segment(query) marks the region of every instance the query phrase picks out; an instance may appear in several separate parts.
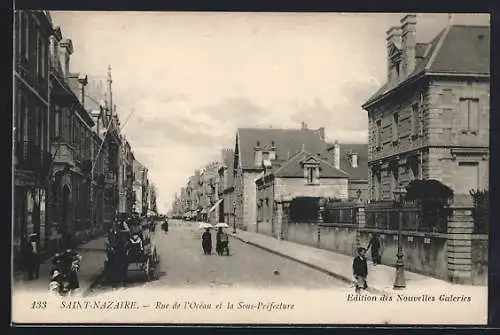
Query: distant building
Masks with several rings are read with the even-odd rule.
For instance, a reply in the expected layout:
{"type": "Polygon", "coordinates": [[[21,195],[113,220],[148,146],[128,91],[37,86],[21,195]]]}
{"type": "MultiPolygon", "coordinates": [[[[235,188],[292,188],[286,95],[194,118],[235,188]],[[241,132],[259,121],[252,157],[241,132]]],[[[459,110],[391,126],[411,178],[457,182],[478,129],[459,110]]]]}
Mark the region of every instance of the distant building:
{"type": "Polygon", "coordinates": [[[133,194],[135,195],[135,199],[132,210],[140,214],[147,214],[147,207],[145,204],[148,200],[148,195],[147,182],[148,184],[147,175],[147,169],[138,161],[134,159],[133,166],[133,173],[134,177],[133,186],[133,194]]]}
{"type": "Polygon", "coordinates": [[[264,233],[278,238],[281,234],[281,227],[283,212],[281,202],[291,201],[295,198],[301,197],[324,198],[330,198],[340,200],[348,200],[349,190],[349,175],[331,164],[324,153],[311,153],[303,149],[283,162],[266,160],[263,161],[264,170],[260,176],[256,178],[255,182],[257,190],[257,221],[256,231],[264,233]]]}
{"type": "Polygon", "coordinates": [[[296,153],[303,149],[305,152],[327,154],[327,147],[324,134],[324,127],[317,130],[310,130],[304,123],[301,129],[276,129],[242,128],[237,130],[233,165],[234,181],[236,225],[242,229],[256,231],[257,215],[257,195],[255,182],[264,170],[264,162],[279,163],[287,161],[296,153]]]}
{"type": "Polygon", "coordinates": [[[219,222],[224,222],[229,225],[233,226],[235,222],[234,207],[233,203],[235,199],[234,196],[234,175],[233,177],[234,151],[231,149],[222,149],[222,163],[219,168],[219,175],[218,196],[222,201],[219,208],[219,222]]]}
{"type": "Polygon", "coordinates": [[[468,194],[471,189],[487,189],[489,182],[490,37],[490,26],[449,25],[428,43],[416,42],[416,15],[404,16],[399,26],[389,29],[387,33],[387,81],[362,107],[369,112],[369,187],[372,200],[392,199],[396,188],[401,184],[405,185],[414,179],[436,179],[451,187],[456,194],[468,194]]]}

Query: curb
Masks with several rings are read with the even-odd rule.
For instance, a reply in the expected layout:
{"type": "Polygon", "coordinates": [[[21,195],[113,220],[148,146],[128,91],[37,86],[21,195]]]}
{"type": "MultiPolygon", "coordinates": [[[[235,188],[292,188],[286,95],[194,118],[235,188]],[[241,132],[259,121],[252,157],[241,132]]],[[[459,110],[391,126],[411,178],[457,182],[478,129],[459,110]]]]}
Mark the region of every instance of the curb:
{"type": "MultiPolygon", "coordinates": [[[[352,282],[352,278],[338,273],[336,273],[324,268],[309,262],[304,261],[292,256],[283,253],[273,249],[266,247],[254,242],[245,239],[235,235],[233,232],[231,236],[245,243],[259,248],[272,253],[280,256],[294,261],[307,266],[316,270],[322,272],[339,280],[351,284],[352,282]]],[[[389,294],[389,292],[370,287],[367,290],[369,293],[380,295],[389,294]]]]}

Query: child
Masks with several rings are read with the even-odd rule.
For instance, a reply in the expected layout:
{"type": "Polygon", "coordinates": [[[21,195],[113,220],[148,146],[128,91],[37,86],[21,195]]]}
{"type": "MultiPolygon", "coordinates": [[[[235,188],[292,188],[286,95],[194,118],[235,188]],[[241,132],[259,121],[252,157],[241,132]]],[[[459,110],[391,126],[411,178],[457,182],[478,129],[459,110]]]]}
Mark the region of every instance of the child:
{"type": "Polygon", "coordinates": [[[356,281],[355,287],[356,293],[359,293],[361,289],[366,289],[367,287],[366,279],[368,274],[368,270],[366,256],[366,249],[361,247],[362,248],[358,248],[358,255],[354,258],[353,263],[353,275],[356,281]]]}

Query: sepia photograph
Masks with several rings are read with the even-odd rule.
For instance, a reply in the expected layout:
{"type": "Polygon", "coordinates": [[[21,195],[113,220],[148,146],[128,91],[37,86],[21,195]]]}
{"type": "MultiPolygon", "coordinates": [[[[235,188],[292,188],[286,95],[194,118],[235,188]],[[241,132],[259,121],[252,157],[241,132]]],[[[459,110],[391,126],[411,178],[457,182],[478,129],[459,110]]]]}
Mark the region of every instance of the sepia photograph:
{"type": "Polygon", "coordinates": [[[473,13],[197,12],[67,11],[18,10],[13,13],[12,212],[12,324],[379,324],[486,325],[488,317],[488,277],[490,150],[490,15],[473,13]]]}

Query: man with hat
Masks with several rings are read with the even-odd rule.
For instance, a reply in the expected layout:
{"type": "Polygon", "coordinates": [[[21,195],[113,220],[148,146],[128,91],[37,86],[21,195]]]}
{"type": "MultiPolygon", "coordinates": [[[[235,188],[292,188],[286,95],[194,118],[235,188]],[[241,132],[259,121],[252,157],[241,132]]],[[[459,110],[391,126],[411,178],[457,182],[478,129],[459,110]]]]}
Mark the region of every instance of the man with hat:
{"type": "Polygon", "coordinates": [[[39,251],[39,241],[37,233],[32,233],[27,236],[25,247],[25,255],[26,267],[28,274],[28,280],[38,279],[39,277],[40,256],[39,251]]]}

